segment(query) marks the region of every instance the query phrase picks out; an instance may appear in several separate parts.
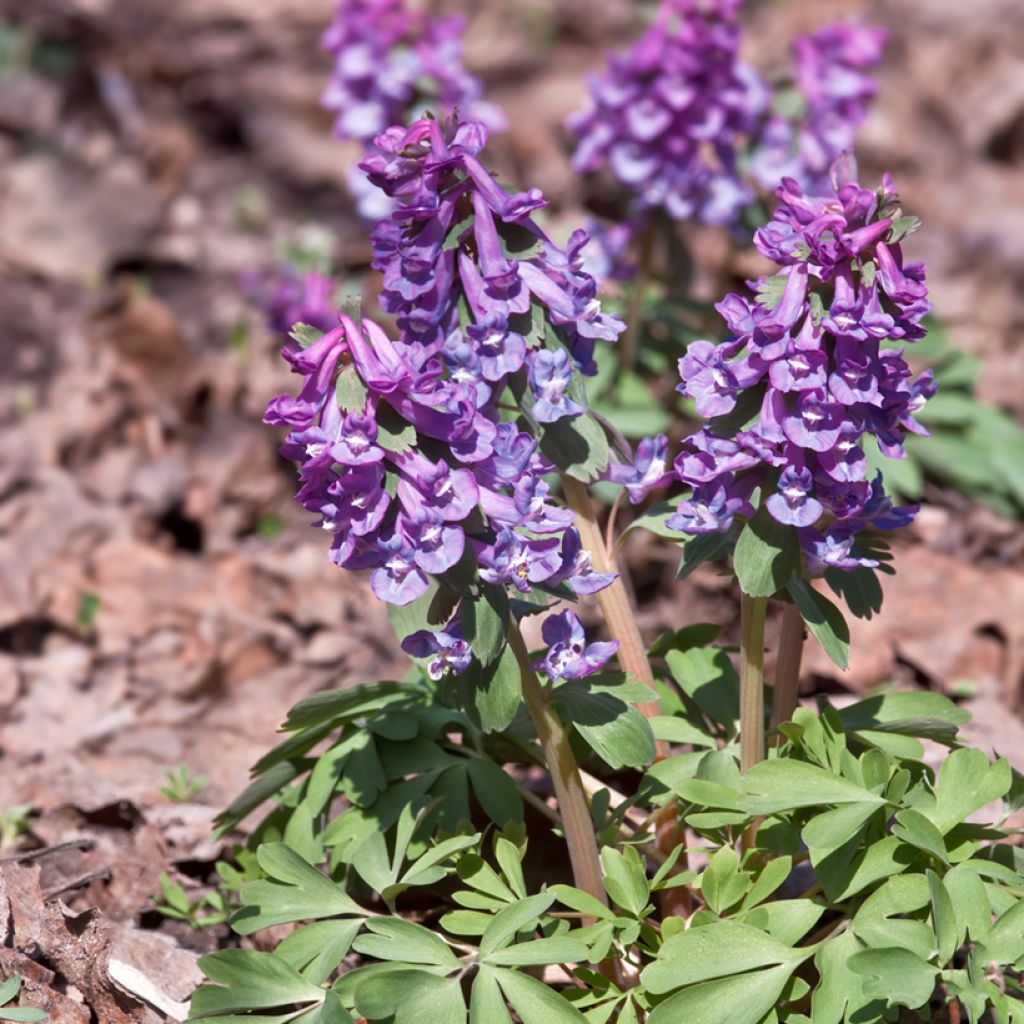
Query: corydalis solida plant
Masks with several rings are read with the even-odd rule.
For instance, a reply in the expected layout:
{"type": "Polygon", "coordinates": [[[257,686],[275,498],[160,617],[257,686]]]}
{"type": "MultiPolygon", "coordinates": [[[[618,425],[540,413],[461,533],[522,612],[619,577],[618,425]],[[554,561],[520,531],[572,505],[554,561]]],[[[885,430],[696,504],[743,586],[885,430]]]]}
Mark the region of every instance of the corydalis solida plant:
{"type": "MultiPolygon", "coordinates": [[[[319,434],[289,438],[307,479],[331,462],[331,476],[352,483],[370,466],[384,474],[384,519],[361,535],[357,514],[323,519],[333,534],[412,553],[398,562],[404,581],[380,596],[405,600],[410,579],[422,594],[396,607],[430,627],[398,630],[425,672],[408,680],[318,694],[292,711],[286,740],[262,762],[254,787],[226,814],[225,826],[275,792],[281,797],[257,856],[263,877],[244,887],[235,927],[246,934],[271,924],[312,919],[271,953],[228,949],[202,961],[212,981],[193,1000],[193,1019],[244,1022],[249,1011],[308,1022],[368,1020],[400,1024],[509,1021],[677,1024],[721,1017],[740,1024],[885,1020],[929,1002],[936,988],[982,1013],[989,1003],[1015,1013],[1012,979],[1003,991],[985,972],[1018,956],[1020,865],[1009,847],[989,856],[964,818],[1011,787],[1009,767],[960,749],[937,776],[924,766],[916,734],[951,743],[962,714],[936,694],[890,695],[837,711],[797,711],[781,733],[778,756],[739,774],[736,751],[736,675],[712,628],[668,634],[654,648],[666,714],[646,724],[628,705],[646,692],[609,668],[612,645],[588,642],[573,612],[549,615],[541,628],[546,649],[531,657],[515,625],[549,596],[570,595],[549,577],[519,585],[488,562],[502,523],[483,496],[499,429],[509,425],[543,470],[558,467],[566,495],[596,476],[618,477],[639,494],[663,476],[666,441],[652,438],[627,462],[608,462],[581,386],[598,317],[574,252],[551,246],[532,220],[540,195],[503,193],[476,164],[478,129],[427,123],[394,133],[389,157],[374,168],[398,199],[395,223],[375,240],[400,335],[346,319],[320,340],[302,331],[287,356],[305,378],[300,397],[276,400],[270,417],[319,434]],[[474,498],[476,511],[433,522],[426,537],[404,517],[453,492],[474,498]],[[634,793],[612,793],[621,775],[590,782],[576,764],[590,749],[612,770],[628,766],[641,773],[634,793]],[[568,885],[535,817],[542,814],[568,842],[577,885],[568,885]],[[687,825],[674,846],[657,842],[658,811],[676,802],[687,825]],[[684,888],[692,901],[685,917],[658,913],[655,895],[684,888]],[[442,480],[421,480],[402,458],[426,450],[442,480]],[[652,731],[677,744],[672,756],[652,766],[652,731]],[[556,807],[529,784],[544,766],[551,772],[556,807]],[[699,873],[680,863],[685,847],[700,848],[709,860],[699,873]],[[449,567],[445,529],[461,530],[461,557],[449,567]],[[477,486],[445,487],[445,476],[466,470],[477,486]],[[350,950],[361,965],[332,978],[350,950]],[[403,290],[421,290],[423,310],[403,290]]],[[[855,300],[871,275],[861,255],[893,228],[855,187],[831,205],[788,192],[771,237],[786,279],[769,286],[746,345],[756,349],[790,336],[777,359],[728,395],[713,371],[702,380],[746,427],[743,388],[776,387],[804,371],[789,346],[802,332],[784,303],[835,315],[832,277],[811,269],[856,262],[855,300]],[[830,230],[809,227],[820,214],[830,230]]],[[[753,501],[732,513],[741,532],[734,565],[745,591],[808,596],[809,563],[765,521],[796,531],[753,501]]],[[[536,521],[562,520],[562,545],[580,526],[550,493],[518,505],[512,532],[528,543],[536,521]]],[[[908,291],[900,314],[913,329],[916,274],[889,251],[908,291]]],[[[823,388],[839,387],[838,339],[820,342],[829,363],[823,388]]],[[[743,661],[762,647],[745,630],[743,661]]],[[[565,583],[593,573],[575,560],[565,583]]],[[[728,440],[726,423],[712,414],[715,436],[728,440]]],[[[764,497],[775,464],[759,482],[764,497]]]]}

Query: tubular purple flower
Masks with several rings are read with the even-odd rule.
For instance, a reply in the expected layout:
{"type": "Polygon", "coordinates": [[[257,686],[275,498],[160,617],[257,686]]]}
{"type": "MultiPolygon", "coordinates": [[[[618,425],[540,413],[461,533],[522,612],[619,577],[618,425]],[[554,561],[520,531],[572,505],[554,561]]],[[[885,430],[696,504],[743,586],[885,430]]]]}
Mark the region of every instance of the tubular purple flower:
{"type": "Polygon", "coordinates": [[[561,418],[578,416],[585,411],[584,407],[572,399],[568,393],[572,377],[569,353],[563,349],[553,352],[546,348],[531,353],[529,360],[529,378],[535,400],[531,413],[538,423],[551,423],[561,418]]]}
{"type": "Polygon", "coordinates": [[[582,625],[573,612],[566,610],[546,618],[542,628],[542,636],[548,647],[545,657],[534,664],[534,668],[544,672],[552,680],[567,680],[583,678],[603,669],[618,650],[618,641],[587,643],[582,625]]]}
{"type": "Polygon", "coordinates": [[[430,659],[427,666],[427,673],[431,679],[438,680],[449,674],[459,676],[471,665],[472,653],[470,646],[464,638],[457,620],[453,620],[441,630],[434,632],[420,630],[406,637],[401,643],[402,649],[412,657],[420,659],[430,659]]]}

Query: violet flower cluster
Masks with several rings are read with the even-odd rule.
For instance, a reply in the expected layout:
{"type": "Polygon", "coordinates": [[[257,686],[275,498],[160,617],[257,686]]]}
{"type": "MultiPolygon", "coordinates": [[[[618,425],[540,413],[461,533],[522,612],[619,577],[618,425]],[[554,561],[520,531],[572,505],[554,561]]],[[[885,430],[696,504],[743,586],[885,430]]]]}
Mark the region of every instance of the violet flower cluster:
{"type": "Polygon", "coordinates": [[[590,107],[571,117],[567,125],[580,139],[572,162],[578,171],[592,172],[607,164],[616,178],[635,196],[637,209],[663,208],[674,220],[696,217],[709,224],[731,225],[753,194],[739,174],[738,157],[743,139],[755,131],[768,96],[754,73],[739,61],[738,0],[663,0],[655,24],[625,53],[610,56],[607,72],[589,77],[590,107]]]}
{"type": "Polygon", "coordinates": [[[339,326],[305,349],[290,341],[282,353],[304,380],[299,396],[281,395],[271,401],[264,420],[293,428],[280,451],[300,464],[298,502],[319,517],[318,524],[332,536],[331,559],[342,568],[372,570],[371,588],[382,601],[405,606],[425,593],[432,577],[440,577],[466,559],[481,580],[527,593],[538,583],[553,587],[564,581],[576,593],[592,593],[611,579],[592,571],[569,512],[552,503],[543,477],[553,467],[539,454],[537,440],[513,423],[501,422],[492,403],[484,402],[473,385],[450,373],[443,358],[422,358],[425,351],[396,345],[377,324],[365,319],[360,327],[343,314],[339,326]]]}
{"type": "Polygon", "coordinates": [[[595,280],[583,268],[582,251],[589,237],[582,229],[573,233],[565,249],[554,244],[530,216],[547,203],[537,189],[511,194],[498,185],[477,157],[487,141],[487,130],[481,123],[453,121],[446,126],[425,118],[406,128],[394,127],[376,138],[376,149],[361,164],[369,179],[396,201],[394,216],[373,229],[374,267],[383,272],[382,308],[394,315],[410,359],[421,364],[438,357],[454,379],[483,407],[497,397],[511,376],[525,372],[533,419],[542,424],[583,414],[584,408],[574,395],[573,373],[594,373],[593,352],[596,341],[614,341],[625,325],[601,309],[595,280]]]}
{"type": "MultiPolygon", "coordinates": [[[[581,270],[585,233],[576,233],[565,250],[553,244],[530,215],[545,202],[537,190],[512,194],[499,187],[476,156],[487,136],[482,124],[425,120],[383,133],[363,166],[396,202],[393,217],[374,232],[375,262],[384,275],[383,305],[397,320],[400,335],[394,341],[377,323],[340,316],[335,327],[307,347],[290,338],[282,353],[304,382],[298,395],[273,398],[264,419],[291,428],[281,452],[299,464],[299,501],[331,536],[331,559],[341,567],[371,570],[371,588],[380,599],[399,606],[416,601],[437,580],[459,594],[467,578],[525,595],[537,588],[564,596],[591,594],[610,584],[614,576],[594,571],[569,511],[554,500],[544,477],[558,468],[541,452],[540,437],[561,420],[586,414],[576,376],[590,368],[596,339],[614,340],[623,324],[600,309],[594,280],[581,270]]],[[[456,610],[447,626],[404,637],[405,650],[424,661],[434,677],[466,670],[472,657],[456,610]]],[[[640,492],[655,475],[650,468],[660,450],[643,450],[635,466],[620,467],[623,480],[640,492]]],[[[575,632],[569,629],[557,664],[574,673],[575,632]]],[[[593,645],[578,652],[588,666],[603,664],[612,649],[593,645]]]]}
{"type": "MultiPolygon", "coordinates": [[[[463,66],[462,54],[463,18],[457,17],[434,18],[411,7],[407,0],[339,0],[334,19],[323,36],[323,47],[332,55],[332,74],[322,98],[323,107],[336,113],[334,128],[336,137],[359,140],[369,149],[374,138],[391,125],[408,123],[429,109],[439,115],[458,110],[499,130],[506,122],[498,107],[482,99],[483,84],[463,66]]],[[[349,184],[361,213],[371,220],[388,215],[389,205],[381,194],[371,187],[356,167],[349,172],[349,184]]]]}
{"type": "Polygon", "coordinates": [[[795,39],[793,82],[803,109],[794,118],[776,114],[766,120],[753,147],[754,152],[750,162],[750,173],[762,187],[774,189],[785,176],[797,180],[805,191],[814,194],[828,194],[830,167],[840,155],[853,150],[858,131],[878,90],[877,80],[870,74],[881,61],[888,33],[882,28],[857,22],[846,22],[825,26],[813,33],[795,39]]]}
{"type": "Polygon", "coordinates": [[[753,298],[732,294],[717,306],[732,334],[725,343],[695,342],[680,361],[681,391],[695,400],[698,414],[710,421],[685,441],[674,465],[679,478],[694,489],[668,525],[689,534],[729,531],[735,517],[752,517],[756,490],[772,518],[796,529],[812,573],[877,565],[854,550],[854,540],[864,528],[891,529],[911,521],[916,508],[893,508],[878,477],[870,482],[863,443],[873,437],[884,456],[902,458],[905,431],[925,433],[913,417],[936,388],[930,371],[913,380],[901,349],[885,342],[913,342],[924,336],[921,320],[929,308],[923,264],[903,262],[899,239],[910,223],[899,218],[898,201],[888,174],[877,191],[864,190],[851,180],[835,183],[831,197],[809,197],[790,179],[778,191],[779,204],[772,220],[754,236],[758,250],[781,267],[773,276],[759,278],[753,298]],[[740,430],[717,417],[744,419],[754,420],[740,430]]]}

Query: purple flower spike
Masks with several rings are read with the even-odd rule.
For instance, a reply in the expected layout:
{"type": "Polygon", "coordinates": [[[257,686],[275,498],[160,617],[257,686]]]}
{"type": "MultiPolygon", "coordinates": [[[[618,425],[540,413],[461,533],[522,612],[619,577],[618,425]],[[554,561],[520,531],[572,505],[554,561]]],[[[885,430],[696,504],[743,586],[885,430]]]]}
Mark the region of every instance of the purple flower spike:
{"type": "Polygon", "coordinates": [[[550,423],[562,418],[578,416],[584,412],[584,407],[569,397],[568,391],[572,378],[572,371],[569,353],[563,349],[556,351],[544,349],[534,352],[530,361],[529,379],[535,398],[532,414],[538,423],[550,423]]]}
{"type": "Polygon", "coordinates": [[[778,190],[779,203],[771,223],[757,233],[754,241],[761,253],[784,269],[753,284],[753,298],[731,295],[718,306],[734,336],[720,346],[696,342],[681,362],[682,392],[694,396],[703,415],[713,417],[737,405],[746,391],[761,410],[755,422],[734,436],[718,437],[709,424],[683,442],[674,466],[677,476],[694,490],[667,525],[688,534],[728,531],[736,517],[754,515],[748,499],[760,487],[770,516],[797,529],[812,573],[827,567],[849,570],[871,563],[850,553],[855,536],[868,526],[885,530],[910,522],[915,509],[892,509],[878,483],[867,485],[864,435],[874,438],[884,456],[901,457],[904,431],[921,430],[913,416],[935,390],[928,373],[913,381],[902,351],[882,346],[883,338],[912,340],[922,336],[921,320],[928,309],[922,267],[905,268],[897,242],[888,242],[898,200],[888,176],[876,193],[862,188],[849,178],[852,165],[836,168],[832,195],[809,196],[790,178],[778,190]],[[824,536],[812,528],[826,512],[835,519],[824,536]],[[864,260],[869,245],[874,262],[864,260]]]}
{"type": "Polygon", "coordinates": [[[628,52],[611,57],[607,71],[589,78],[590,106],[570,118],[568,125],[579,141],[573,161],[576,170],[589,173],[607,165],[633,198],[635,208],[641,212],[660,207],[676,220],[695,216],[710,224],[732,225],[753,194],[739,176],[736,163],[744,138],[755,131],[768,96],[754,73],[739,62],[739,29],[736,19],[737,3],[727,0],[664,0],[655,23],[628,52]]]}
{"type": "Polygon", "coordinates": [[[425,630],[417,631],[402,640],[401,647],[410,656],[419,659],[428,659],[427,672],[431,679],[438,680],[448,674],[459,676],[471,665],[472,653],[470,646],[462,635],[461,629],[457,621],[453,621],[442,630],[435,632],[425,630]]]}
{"type": "Polygon", "coordinates": [[[534,668],[544,672],[553,680],[567,680],[583,678],[603,669],[618,650],[618,642],[597,642],[587,645],[584,631],[581,623],[572,611],[567,610],[547,618],[542,627],[542,636],[549,649],[543,659],[535,664],[534,668]]]}
{"type": "Polygon", "coordinates": [[[765,120],[754,144],[750,170],[754,178],[765,188],[775,188],[786,177],[794,179],[807,191],[818,196],[830,193],[830,169],[838,157],[853,150],[857,134],[878,88],[876,80],[869,74],[880,62],[887,36],[883,29],[854,22],[824,26],[811,35],[798,38],[794,44],[794,84],[803,101],[804,110],[790,121],[776,115],[765,120]]]}

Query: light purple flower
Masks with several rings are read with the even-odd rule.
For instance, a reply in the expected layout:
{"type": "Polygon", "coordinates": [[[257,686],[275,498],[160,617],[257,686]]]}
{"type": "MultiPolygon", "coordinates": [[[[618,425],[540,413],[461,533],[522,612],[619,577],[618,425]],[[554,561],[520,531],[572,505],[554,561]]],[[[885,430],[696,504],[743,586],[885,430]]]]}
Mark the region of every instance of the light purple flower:
{"type": "Polygon", "coordinates": [[[457,621],[453,621],[437,632],[421,630],[407,636],[401,643],[402,650],[416,659],[429,659],[427,666],[427,673],[431,679],[438,680],[449,674],[457,676],[462,674],[470,665],[472,658],[471,647],[464,638],[460,627],[457,621]]]}
{"type": "Polygon", "coordinates": [[[583,678],[603,669],[618,650],[618,641],[587,643],[582,625],[573,612],[566,610],[546,618],[542,628],[542,636],[548,647],[545,657],[534,664],[534,668],[544,672],[553,680],[569,680],[583,678]]]}
{"type": "Polygon", "coordinates": [[[569,353],[563,349],[556,351],[542,349],[533,353],[529,361],[529,380],[535,399],[532,411],[533,418],[540,423],[551,423],[565,417],[576,417],[585,411],[584,407],[570,397],[568,393],[572,380],[572,369],[569,353]]]}
{"type": "Polygon", "coordinates": [[[663,486],[672,476],[666,465],[668,446],[668,439],[664,434],[660,434],[652,438],[644,438],[638,444],[635,458],[633,464],[621,463],[611,463],[608,469],[608,479],[625,486],[631,504],[638,504],[653,490],[663,486]]]}
{"type": "Polygon", "coordinates": [[[813,479],[810,471],[805,467],[788,466],[779,477],[776,492],[769,496],[765,503],[768,510],[777,521],[785,524],[802,527],[809,526],[816,522],[823,512],[823,505],[812,496],[813,479]]]}

